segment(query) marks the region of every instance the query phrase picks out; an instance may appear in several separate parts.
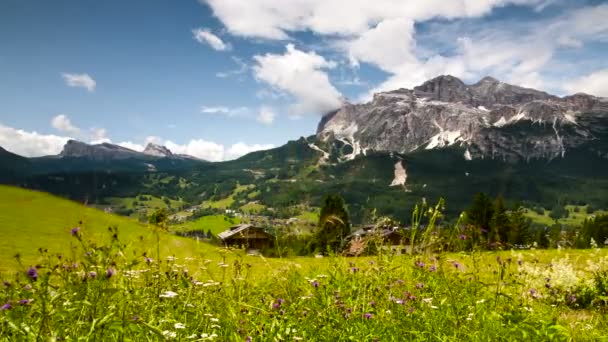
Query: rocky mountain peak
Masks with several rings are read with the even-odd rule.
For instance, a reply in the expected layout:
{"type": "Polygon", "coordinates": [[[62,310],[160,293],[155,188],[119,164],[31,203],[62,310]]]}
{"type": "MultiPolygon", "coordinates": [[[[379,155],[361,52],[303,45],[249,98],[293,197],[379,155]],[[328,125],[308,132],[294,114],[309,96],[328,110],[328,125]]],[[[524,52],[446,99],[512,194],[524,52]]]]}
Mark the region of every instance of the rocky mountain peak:
{"type": "Polygon", "coordinates": [[[466,158],[484,157],[511,159],[552,158],[563,155],[568,149],[594,139],[594,128],[588,123],[602,121],[608,128],[608,101],[585,94],[578,94],[561,98],[542,91],[508,84],[491,77],[485,77],[476,83],[469,86],[456,77],[444,75],[432,79],[413,89],[401,89],[375,94],[371,102],[360,104],[347,104],[338,110],[324,116],[319,124],[317,137],[325,141],[334,139],[350,146],[352,153],[344,158],[350,159],[368,150],[407,153],[420,149],[430,149],[459,146],[466,150],[466,158]],[[591,120],[592,116],[601,118],[591,120]]]}
{"type": "Polygon", "coordinates": [[[428,98],[436,101],[455,102],[466,100],[471,97],[468,93],[468,89],[466,84],[458,78],[450,75],[442,75],[425,82],[421,85],[414,88],[415,93],[419,96],[428,98]]]}
{"type": "Polygon", "coordinates": [[[95,160],[124,159],[137,157],[140,153],[121,146],[105,143],[94,145],[90,145],[79,141],[69,140],[65,145],[59,157],[67,157],[78,158],[83,157],[95,160]]]}
{"type": "Polygon", "coordinates": [[[147,155],[158,157],[171,157],[175,156],[173,154],[167,147],[159,145],[152,143],[148,143],[148,144],[144,150],[143,153],[147,155]]]}

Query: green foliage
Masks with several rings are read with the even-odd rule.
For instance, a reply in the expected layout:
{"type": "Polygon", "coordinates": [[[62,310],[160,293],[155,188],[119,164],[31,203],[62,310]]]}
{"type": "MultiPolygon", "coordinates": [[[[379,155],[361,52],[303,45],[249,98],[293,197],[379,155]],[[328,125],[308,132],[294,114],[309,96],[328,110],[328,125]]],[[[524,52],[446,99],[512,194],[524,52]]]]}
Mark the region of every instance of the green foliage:
{"type": "Polygon", "coordinates": [[[312,249],[322,252],[329,251],[336,253],[342,248],[346,237],[350,234],[350,223],[349,216],[342,197],[335,194],[326,196],[321,210],[314,239],[312,243],[312,249]]]}
{"type": "Polygon", "coordinates": [[[569,213],[564,207],[563,205],[556,204],[551,210],[549,215],[552,219],[557,220],[568,217],[569,213]]]}
{"type": "Polygon", "coordinates": [[[492,220],[494,212],[494,207],[489,197],[484,193],[478,193],[475,197],[472,204],[470,208],[466,210],[466,214],[468,221],[468,223],[481,230],[485,230],[486,232],[490,232],[492,220]]]}
{"type": "Polygon", "coordinates": [[[492,211],[492,216],[490,222],[490,230],[488,235],[488,239],[490,243],[500,243],[505,244],[509,242],[508,239],[511,223],[504,204],[502,197],[498,197],[495,202],[494,207],[492,211]]]}
{"type": "Polygon", "coordinates": [[[511,246],[524,246],[529,244],[531,238],[530,233],[530,219],[525,216],[525,212],[523,208],[518,208],[518,209],[511,211],[509,215],[509,230],[507,233],[508,241],[511,246]]]}
{"type": "Polygon", "coordinates": [[[152,213],[149,217],[149,223],[158,227],[165,228],[166,228],[168,217],[167,211],[163,208],[161,208],[152,213]]]}
{"type": "MultiPolygon", "coordinates": [[[[608,332],[602,311],[591,310],[580,316],[572,315],[574,306],[565,301],[564,292],[550,288],[533,288],[538,281],[545,283],[544,275],[536,272],[549,266],[547,261],[537,261],[538,254],[519,255],[517,262],[505,258],[510,254],[445,254],[411,257],[344,258],[338,257],[327,260],[300,258],[295,262],[259,261],[245,256],[228,259],[230,254],[189,258],[152,259],[144,255],[133,255],[123,249],[124,243],[119,237],[104,243],[92,242],[86,234],[72,236],[75,247],[70,249],[85,256],[76,263],[67,252],[62,260],[50,253],[42,253],[42,260],[36,267],[22,266],[17,272],[3,277],[4,284],[0,292],[0,337],[10,341],[38,340],[40,336],[54,340],[129,341],[197,340],[202,341],[270,341],[303,340],[326,341],[416,340],[467,341],[586,341],[601,340],[608,332]]],[[[581,280],[586,283],[592,275],[586,273],[581,280]]],[[[595,283],[589,291],[600,293],[595,283]]],[[[555,264],[564,265],[559,259],[555,264]]]]}

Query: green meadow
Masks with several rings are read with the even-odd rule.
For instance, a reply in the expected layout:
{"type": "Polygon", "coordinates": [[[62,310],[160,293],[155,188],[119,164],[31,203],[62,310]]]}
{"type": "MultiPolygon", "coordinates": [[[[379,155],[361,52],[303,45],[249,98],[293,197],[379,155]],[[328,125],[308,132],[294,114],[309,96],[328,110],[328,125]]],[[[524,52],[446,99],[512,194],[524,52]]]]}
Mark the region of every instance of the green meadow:
{"type": "MultiPolygon", "coordinates": [[[[0,186],[0,196],[5,200],[0,203],[0,251],[2,259],[0,299],[0,341],[399,341],[608,341],[608,254],[605,249],[572,250],[478,251],[455,253],[426,253],[410,256],[397,256],[381,252],[377,256],[354,258],[337,256],[276,259],[248,256],[241,249],[226,250],[185,238],[180,238],[158,229],[42,193],[0,186]]],[[[226,222],[221,215],[206,220],[205,225],[219,227],[226,222]]]]}

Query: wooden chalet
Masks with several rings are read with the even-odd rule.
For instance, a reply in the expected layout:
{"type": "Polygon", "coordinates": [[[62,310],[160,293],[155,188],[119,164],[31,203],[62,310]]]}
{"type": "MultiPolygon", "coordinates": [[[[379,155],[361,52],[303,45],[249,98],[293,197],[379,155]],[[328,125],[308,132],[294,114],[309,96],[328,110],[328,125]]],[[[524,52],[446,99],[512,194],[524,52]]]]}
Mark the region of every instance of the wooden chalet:
{"type": "Polygon", "coordinates": [[[364,251],[369,240],[374,237],[380,237],[384,245],[383,248],[391,250],[394,254],[405,254],[409,249],[409,239],[405,233],[408,229],[403,227],[395,226],[383,226],[367,225],[356,230],[346,238],[349,242],[346,254],[349,255],[359,255],[364,251]]]}
{"type": "Polygon", "coordinates": [[[226,247],[241,247],[250,250],[259,250],[270,247],[272,246],[275,239],[273,235],[268,233],[261,228],[248,224],[239,224],[223,232],[218,234],[218,237],[226,247]]]}

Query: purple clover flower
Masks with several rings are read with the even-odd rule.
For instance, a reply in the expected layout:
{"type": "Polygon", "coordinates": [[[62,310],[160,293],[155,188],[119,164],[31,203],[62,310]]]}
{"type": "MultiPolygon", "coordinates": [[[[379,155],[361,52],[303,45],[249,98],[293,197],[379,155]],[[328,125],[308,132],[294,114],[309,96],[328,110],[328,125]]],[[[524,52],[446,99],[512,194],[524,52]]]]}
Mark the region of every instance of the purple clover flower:
{"type": "Polygon", "coordinates": [[[460,262],[454,261],[453,264],[454,267],[459,270],[462,268],[462,264],[458,263],[460,262]]]}
{"type": "Polygon", "coordinates": [[[313,281],[311,284],[313,287],[318,288],[319,286],[319,282],[317,281],[313,281]]]}
{"type": "Polygon", "coordinates": [[[459,237],[460,240],[466,240],[467,238],[468,237],[464,234],[460,234],[459,237]]]}
{"type": "Polygon", "coordinates": [[[32,299],[21,299],[20,301],[19,299],[19,304],[22,305],[29,305],[32,301],[32,299]]]}
{"type": "Polygon", "coordinates": [[[97,277],[97,272],[95,271],[90,271],[88,274],[89,278],[93,279],[97,277]]]}
{"type": "Polygon", "coordinates": [[[364,316],[364,318],[369,319],[373,318],[373,315],[370,313],[365,313],[364,316]]]}
{"type": "Polygon", "coordinates": [[[107,278],[111,278],[115,273],[115,270],[111,267],[109,267],[106,272],[106,276],[107,278]]]}
{"type": "Polygon", "coordinates": [[[79,235],[80,229],[82,228],[78,227],[74,227],[76,228],[72,228],[71,231],[70,230],[72,236],[78,237],[79,235]]]}
{"type": "Polygon", "coordinates": [[[417,283],[415,287],[418,289],[420,289],[424,288],[424,284],[422,283],[417,283]]]}
{"type": "Polygon", "coordinates": [[[415,266],[420,267],[418,268],[423,268],[425,267],[425,263],[420,260],[418,260],[415,262],[415,266]]]}
{"type": "Polygon", "coordinates": [[[431,265],[429,268],[429,272],[436,272],[436,265],[431,265]]]}
{"type": "Polygon", "coordinates": [[[31,266],[30,266],[27,271],[27,276],[31,279],[35,281],[37,280],[39,275],[37,269],[31,266]]]}
{"type": "Polygon", "coordinates": [[[153,259],[152,259],[148,257],[147,257],[144,259],[147,264],[149,264],[153,262],[153,259]]]}
{"type": "Polygon", "coordinates": [[[0,311],[4,310],[8,310],[12,309],[12,305],[9,303],[7,303],[5,304],[0,307],[0,311]]]}
{"type": "Polygon", "coordinates": [[[358,272],[359,270],[359,268],[357,267],[352,267],[350,270],[354,273],[358,272]]]}
{"type": "Polygon", "coordinates": [[[252,342],[252,337],[251,336],[247,336],[245,340],[245,342],[252,342]]]}
{"type": "Polygon", "coordinates": [[[376,305],[376,302],[374,301],[372,301],[368,304],[373,307],[374,306],[376,305]]]}
{"type": "Polygon", "coordinates": [[[577,297],[576,296],[572,294],[572,296],[571,294],[568,298],[569,303],[575,303],[577,299],[577,297]]]}

